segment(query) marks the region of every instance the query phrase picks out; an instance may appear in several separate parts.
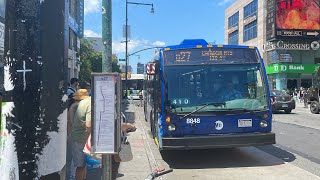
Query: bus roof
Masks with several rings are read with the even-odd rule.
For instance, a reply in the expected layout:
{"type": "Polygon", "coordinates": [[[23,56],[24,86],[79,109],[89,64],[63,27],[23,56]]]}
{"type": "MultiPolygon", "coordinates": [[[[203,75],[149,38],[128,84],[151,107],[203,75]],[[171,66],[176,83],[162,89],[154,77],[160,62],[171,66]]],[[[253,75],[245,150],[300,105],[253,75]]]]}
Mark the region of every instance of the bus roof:
{"type": "Polygon", "coordinates": [[[177,49],[194,48],[201,48],[212,47],[216,47],[223,48],[221,47],[232,48],[249,48],[256,49],[256,47],[255,46],[251,46],[233,45],[213,45],[208,43],[208,42],[203,39],[185,39],[179,44],[181,45],[177,45],[167,46],[162,49],[165,50],[172,50],[177,49]]]}

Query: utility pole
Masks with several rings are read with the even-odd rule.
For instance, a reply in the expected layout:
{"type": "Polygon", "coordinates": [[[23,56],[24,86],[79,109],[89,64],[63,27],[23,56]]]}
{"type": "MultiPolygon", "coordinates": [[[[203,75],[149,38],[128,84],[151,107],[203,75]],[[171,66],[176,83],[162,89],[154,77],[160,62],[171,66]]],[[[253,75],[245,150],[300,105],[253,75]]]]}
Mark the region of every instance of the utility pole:
{"type": "Polygon", "coordinates": [[[128,94],[127,90],[128,88],[127,86],[128,82],[127,84],[128,78],[128,57],[129,59],[128,54],[128,0],[126,0],[126,15],[125,19],[126,17],[125,28],[125,38],[126,36],[125,45],[125,49],[126,47],[125,54],[126,63],[125,70],[125,86],[124,84],[125,92],[125,100],[127,100],[128,94]]]}
{"type": "Polygon", "coordinates": [[[125,99],[127,99],[127,94],[128,96],[127,92],[128,88],[127,86],[128,82],[127,84],[128,78],[128,64],[129,60],[128,47],[128,4],[138,5],[151,6],[151,11],[150,11],[153,15],[154,11],[154,8],[153,3],[146,3],[132,2],[128,2],[128,0],[126,0],[126,15],[125,30],[125,34],[126,38],[125,42],[126,50],[125,54],[126,58],[126,63],[125,76],[126,74],[125,81],[125,99]]]}
{"type": "MultiPolygon", "coordinates": [[[[102,72],[107,72],[111,73],[112,71],[112,4],[112,0],[102,0],[102,40],[103,44],[102,63],[102,72]]],[[[102,180],[112,180],[112,157],[114,157],[110,154],[107,154],[102,156],[102,180]]]]}

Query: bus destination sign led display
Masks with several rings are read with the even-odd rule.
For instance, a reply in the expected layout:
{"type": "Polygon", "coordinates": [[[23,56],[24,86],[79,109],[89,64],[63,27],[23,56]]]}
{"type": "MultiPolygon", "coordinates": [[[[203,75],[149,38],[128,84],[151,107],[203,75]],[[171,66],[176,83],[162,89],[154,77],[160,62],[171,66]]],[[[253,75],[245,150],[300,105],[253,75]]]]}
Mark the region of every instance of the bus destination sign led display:
{"type": "Polygon", "coordinates": [[[248,63],[258,63],[258,58],[255,49],[247,49],[217,48],[208,48],[200,49],[182,49],[176,50],[164,51],[164,60],[166,65],[190,64],[200,64],[204,63],[213,64],[220,64],[227,63],[225,64],[248,63]]]}

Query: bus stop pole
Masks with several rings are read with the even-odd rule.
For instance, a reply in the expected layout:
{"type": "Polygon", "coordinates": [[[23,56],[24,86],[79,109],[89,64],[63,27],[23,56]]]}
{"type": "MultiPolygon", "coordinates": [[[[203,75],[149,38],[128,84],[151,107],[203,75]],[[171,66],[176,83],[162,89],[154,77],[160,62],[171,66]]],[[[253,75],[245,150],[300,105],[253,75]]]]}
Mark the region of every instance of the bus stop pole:
{"type": "MultiPolygon", "coordinates": [[[[112,72],[112,4],[112,0],[102,0],[102,40],[103,44],[102,61],[102,72],[112,72]]],[[[102,156],[102,180],[112,180],[112,155],[110,154],[106,154],[102,156]]]]}

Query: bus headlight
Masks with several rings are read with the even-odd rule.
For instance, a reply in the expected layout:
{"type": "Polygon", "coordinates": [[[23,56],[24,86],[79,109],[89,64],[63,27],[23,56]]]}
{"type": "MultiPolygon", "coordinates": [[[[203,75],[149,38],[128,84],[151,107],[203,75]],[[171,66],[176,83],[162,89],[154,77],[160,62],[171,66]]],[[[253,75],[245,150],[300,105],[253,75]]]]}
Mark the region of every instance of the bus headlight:
{"type": "Polygon", "coordinates": [[[174,124],[169,124],[168,126],[168,130],[171,131],[171,132],[176,130],[176,128],[174,124]]]}
{"type": "Polygon", "coordinates": [[[267,121],[263,120],[261,120],[259,124],[260,124],[260,127],[265,128],[269,125],[268,124],[267,121]]]}

